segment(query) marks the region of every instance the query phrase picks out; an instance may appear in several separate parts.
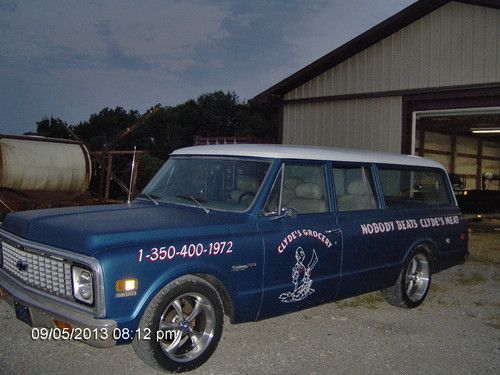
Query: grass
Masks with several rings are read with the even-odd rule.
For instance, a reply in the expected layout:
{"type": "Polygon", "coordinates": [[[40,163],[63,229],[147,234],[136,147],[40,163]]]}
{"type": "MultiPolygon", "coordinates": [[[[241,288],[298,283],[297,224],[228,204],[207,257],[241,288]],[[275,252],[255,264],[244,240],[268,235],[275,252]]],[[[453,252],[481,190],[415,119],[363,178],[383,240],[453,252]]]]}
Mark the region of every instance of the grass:
{"type": "Polygon", "coordinates": [[[498,313],[494,315],[493,315],[488,319],[487,324],[492,327],[500,330],[500,314],[498,313]]]}
{"type": "Polygon", "coordinates": [[[477,272],[476,272],[469,275],[459,275],[457,279],[456,278],[456,283],[457,285],[470,286],[474,286],[482,284],[486,281],[486,278],[481,274],[477,272]]]}
{"type": "Polygon", "coordinates": [[[427,296],[427,298],[432,299],[450,290],[450,288],[446,285],[440,284],[442,283],[433,282],[430,287],[429,292],[427,296]]]}
{"type": "Polygon", "coordinates": [[[358,308],[362,307],[370,309],[378,309],[378,305],[382,302],[384,302],[383,296],[379,293],[372,293],[368,294],[362,295],[350,298],[336,303],[336,306],[341,309],[348,308],[358,308]]]}
{"type": "Polygon", "coordinates": [[[475,233],[471,232],[469,235],[469,245],[470,257],[468,259],[485,263],[491,263],[500,265],[500,242],[498,233],[475,233]]]}
{"type": "Polygon", "coordinates": [[[449,307],[458,306],[458,303],[454,301],[448,301],[440,298],[436,300],[436,303],[442,306],[449,307]]]}
{"type": "Polygon", "coordinates": [[[434,301],[439,303],[442,296],[445,295],[450,290],[449,287],[442,284],[436,283],[432,283],[426,298],[428,302],[429,301],[434,301]]]}

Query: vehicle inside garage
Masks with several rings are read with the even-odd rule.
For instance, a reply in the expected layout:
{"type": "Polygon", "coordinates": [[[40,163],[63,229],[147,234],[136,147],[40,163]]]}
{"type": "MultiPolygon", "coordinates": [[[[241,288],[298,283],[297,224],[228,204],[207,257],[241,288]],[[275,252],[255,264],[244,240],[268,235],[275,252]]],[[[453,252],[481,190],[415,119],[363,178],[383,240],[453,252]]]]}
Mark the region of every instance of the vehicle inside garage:
{"type": "Polygon", "coordinates": [[[420,111],[414,112],[415,131],[414,154],[433,159],[443,164],[450,174],[457,198],[461,204],[463,210],[472,213],[491,213],[500,211],[500,108],[491,107],[477,108],[420,111]]]}
{"type": "Polygon", "coordinates": [[[500,174],[500,108],[484,108],[477,109],[416,112],[416,146],[415,153],[420,156],[428,157],[440,162],[453,174],[462,180],[464,189],[478,189],[499,190],[500,186],[498,179],[490,178],[500,174]]]}

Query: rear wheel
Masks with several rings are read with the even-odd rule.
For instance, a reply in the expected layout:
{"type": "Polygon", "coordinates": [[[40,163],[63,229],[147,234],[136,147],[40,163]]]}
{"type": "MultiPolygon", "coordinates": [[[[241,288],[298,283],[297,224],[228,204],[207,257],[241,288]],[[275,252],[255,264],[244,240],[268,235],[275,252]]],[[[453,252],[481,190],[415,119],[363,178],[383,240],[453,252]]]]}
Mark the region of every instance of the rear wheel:
{"type": "Polygon", "coordinates": [[[140,322],[139,329],[143,332],[152,332],[149,338],[136,336],[133,342],[134,349],[140,358],[150,366],[173,372],[189,371],[200,366],[209,358],[216,348],[222,332],[223,320],[223,313],[222,304],[217,292],[207,281],[194,276],[185,276],[164,287],[154,298],[148,306],[140,322]]]}
{"type": "Polygon", "coordinates": [[[385,300],[392,305],[407,308],[413,308],[421,304],[424,300],[428,292],[431,282],[431,265],[429,257],[425,247],[422,245],[416,248],[405,264],[401,271],[397,281],[393,286],[382,290],[382,294],[385,300]]]}

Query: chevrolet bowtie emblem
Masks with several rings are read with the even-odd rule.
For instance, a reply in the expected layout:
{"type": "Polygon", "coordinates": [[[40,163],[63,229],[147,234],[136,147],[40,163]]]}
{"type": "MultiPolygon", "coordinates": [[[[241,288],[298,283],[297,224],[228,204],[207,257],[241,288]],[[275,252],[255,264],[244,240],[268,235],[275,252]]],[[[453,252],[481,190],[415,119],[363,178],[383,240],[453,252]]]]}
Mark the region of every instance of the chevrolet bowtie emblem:
{"type": "Polygon", "coordinates": [[[27,271],[28,267],[28,264],[22,261],[22,260],[18,260],[16,264],[17,269],[22,272],[27,271]]]}

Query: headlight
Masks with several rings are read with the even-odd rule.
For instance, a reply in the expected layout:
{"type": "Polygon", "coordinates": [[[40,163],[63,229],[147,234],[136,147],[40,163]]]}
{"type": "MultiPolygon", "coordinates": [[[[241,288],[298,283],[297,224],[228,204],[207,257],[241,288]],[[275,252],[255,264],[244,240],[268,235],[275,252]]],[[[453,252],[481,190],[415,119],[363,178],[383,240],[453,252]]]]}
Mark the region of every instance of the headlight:
{"type": "Polygon", "coordinates": [[[93,276],[91,271],[87,269],[82,268],[78,266],[73,266],[72,271],[73,293],[74,298],[82,302],[87,304],[92,305],[94,301],[93,286],[93,276]]]}

